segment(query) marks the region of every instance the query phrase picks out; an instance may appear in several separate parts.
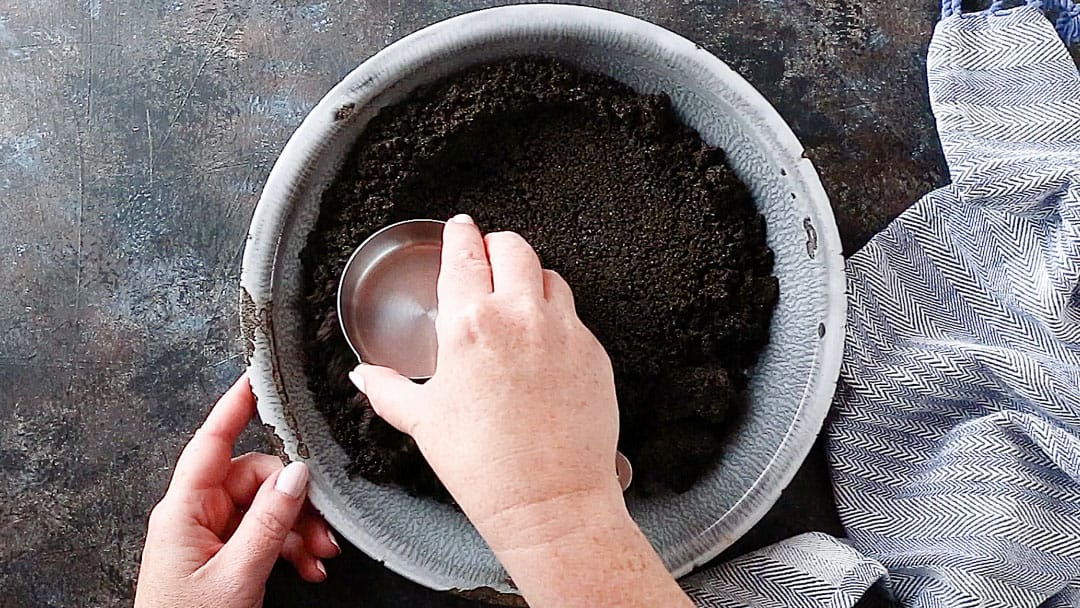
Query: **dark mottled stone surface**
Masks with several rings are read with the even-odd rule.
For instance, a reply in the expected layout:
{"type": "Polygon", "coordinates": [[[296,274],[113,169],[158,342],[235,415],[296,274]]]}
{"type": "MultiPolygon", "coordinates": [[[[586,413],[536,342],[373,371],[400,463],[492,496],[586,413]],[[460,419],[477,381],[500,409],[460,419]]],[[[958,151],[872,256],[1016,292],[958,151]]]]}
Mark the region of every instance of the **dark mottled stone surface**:
{"type": "MultiPolygon", "coordinates": [[[[493,3],[465,0],[429,2],[347,0],[271,2],[260,0],[14,0],[0,4],[0,522],[0,607],[130,606],[146,513],[164,490],[176,454],[215,398],[241,370],[236,308],[239,263],[249,216],[276,154],[310,107],[351,68],[386,44],[426,24],[493,3]]],[[[926,97],[924,53],[938,11],[935,2],[864,3],[853,0],[773,0],[766,2],[640,0],[596,3],[659,23],[700,43],[739,71],[774,104],[804,142],[833,201],[847,253],[852,252],[920,195],[946,179],[926,97]]],[[[270,584],[267,606],[466,606],[467,602],[417,588],[349,549],[329,565],[330,582],[319,587],[301,584],[287,568],[278,568],[270,584]]],[[[822,455],[818,449],[768,517],[726,554],[733,555],[808,529],[840,533],[822,455]]],[[[249,431],[243,449],[262,448],[261,436],[249,431]]]]}

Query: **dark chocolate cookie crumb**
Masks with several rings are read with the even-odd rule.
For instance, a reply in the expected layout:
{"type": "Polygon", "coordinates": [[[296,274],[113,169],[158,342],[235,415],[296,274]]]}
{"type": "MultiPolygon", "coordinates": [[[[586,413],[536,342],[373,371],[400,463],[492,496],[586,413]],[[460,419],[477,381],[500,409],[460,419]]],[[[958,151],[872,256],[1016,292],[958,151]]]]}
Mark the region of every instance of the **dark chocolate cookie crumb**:
{"type": "Polygon", "coordinates": [[[547,59],[525,58],[476,67],[423,88],[398,105],[383,109],[367,126],[323,200],[319,220],[301,257],[305,273],[307,370],[317,406],[352,460],[350,472],[379,483],[396,483],[417,494],[449,498],[411,440],[380,420],[345,378],[355,361],[339,330],[335,309],[338,280],[348,256],[364,238],[388,223],[415,218],[446,218],[455,213],[470,213],[484,231],[514,230],[533,244],[545,266],[561,273],[575,290],[580,317],[606,347],[614,364],[621,415],[620,449],[633,461],[638,492],[686,491],[719,457],[725,436],[746,400],[747,373],[769,336],[769,325],[779,290],[763,223],[746,188],[726,165],[723,151],[708,146],[678,119],[665,95],[640,95],[618,82],[547,59]]]}

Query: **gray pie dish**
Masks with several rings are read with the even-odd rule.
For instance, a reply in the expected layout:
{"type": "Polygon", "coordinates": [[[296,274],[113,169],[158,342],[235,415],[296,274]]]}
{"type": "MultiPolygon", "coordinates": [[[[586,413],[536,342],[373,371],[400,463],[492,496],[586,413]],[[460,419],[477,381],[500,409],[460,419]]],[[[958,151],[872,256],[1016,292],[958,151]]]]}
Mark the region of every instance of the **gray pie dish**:
{"type": "Polygon", "coordinates": [[[776,501],[815,442],[833,395],[842,354],[846,300],[840,242],[829,202],[813,166],[784,120],[751,85],[703,48],[661,27],[616,12],[576,6],[544,4],[500,7],[470,13],[437,23],[398,41],[362,63],[323,98],[288,141],[269,176],[253,215],[242,263],[240,312],[251,380],[262,421],[273,429],[284,457],[306,461],[311,469],[310,499],[345,539],[397,573],[432,589],[515,593],[502,567],[464,516],[451,506],[347,476],[348,457],[332,437],[325,419],[315,410],[305,371],[302,325],[302,273],[299,255],[316,220],[322,195],[363,127],[379,109],[400,101],[417,87],[474,64],[523,55],[549,56],[612,77],[644,93],[667,92],[681,118],[709,143],[724,149],[734,170],[751,190],[766,223],[781,295],[771,326],[771,339],[752,375],[750,405],[716,466],[685,494],[629,499],[631,513],[673,574],[681,576],[714,557],[754,525],[776,501]]]}

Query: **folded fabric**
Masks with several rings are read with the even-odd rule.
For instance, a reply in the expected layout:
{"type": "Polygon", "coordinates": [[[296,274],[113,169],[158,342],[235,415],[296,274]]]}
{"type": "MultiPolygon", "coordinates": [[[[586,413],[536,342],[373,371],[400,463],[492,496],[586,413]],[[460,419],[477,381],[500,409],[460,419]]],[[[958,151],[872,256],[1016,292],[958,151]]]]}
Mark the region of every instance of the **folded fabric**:
{"type": "Polygon", "coordinates": [[[946,16],[937,26],[927,57],[931,102],[953,183],[924,197],[847,262],[848,332],[834,409],[827,424],[827,450],[838,508],[848,537],[844,542],[821,534],[805,534],[688,578],[683,585],[702,606],[851,606],[876,580],[906,607],[1080,607],[1080,73],[1058,36],[1070,34],[1059,13],[1056,29],[1036,5],[1002,11],[998,5],[982,13],[946,16]]]}

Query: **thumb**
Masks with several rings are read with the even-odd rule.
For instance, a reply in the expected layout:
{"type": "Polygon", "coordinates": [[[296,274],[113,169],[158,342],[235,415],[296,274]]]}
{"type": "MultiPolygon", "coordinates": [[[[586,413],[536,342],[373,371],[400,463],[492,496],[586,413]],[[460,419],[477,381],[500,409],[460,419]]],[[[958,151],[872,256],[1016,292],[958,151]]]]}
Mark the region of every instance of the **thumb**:
{"type": "Polygon", "coordinates": [[[400,431],[411,435],[423,410],[419,395],[421,387],[412,381],[389,368],[362,364],[349,373],[349,378],[359,390],[367,396],[373,408],[378,415],[400,431]]]}
{"type": "Polygon", "coordinates": [[[264,583],[282,550],[285,541],[300,513],[305,499],[309,474],[307,465],[301,462],[293,462],[264,481],[236,530],[215,557],[227,571],[235,571],[246,580],[264,583]]]}

